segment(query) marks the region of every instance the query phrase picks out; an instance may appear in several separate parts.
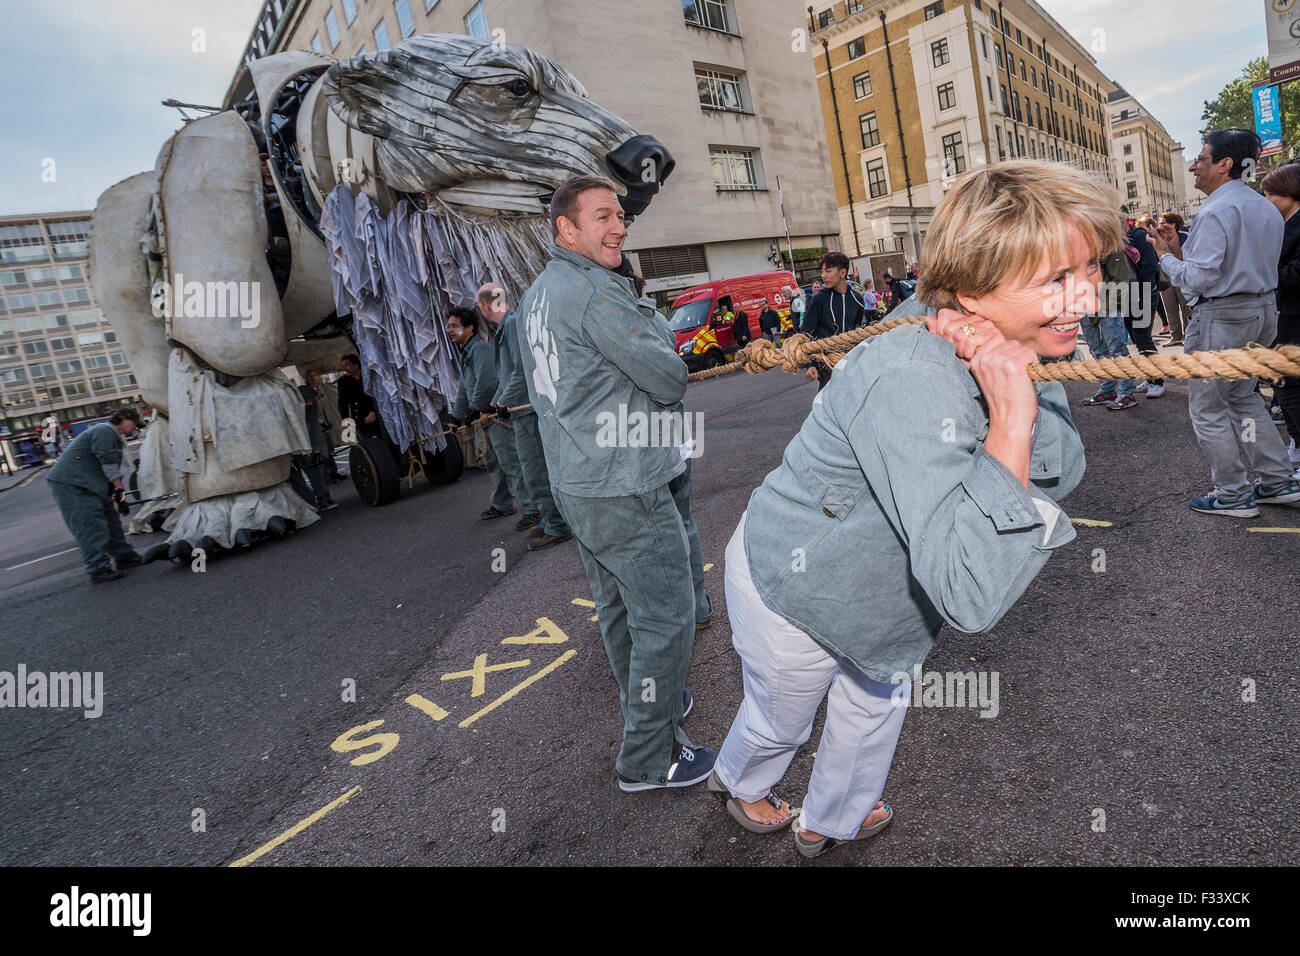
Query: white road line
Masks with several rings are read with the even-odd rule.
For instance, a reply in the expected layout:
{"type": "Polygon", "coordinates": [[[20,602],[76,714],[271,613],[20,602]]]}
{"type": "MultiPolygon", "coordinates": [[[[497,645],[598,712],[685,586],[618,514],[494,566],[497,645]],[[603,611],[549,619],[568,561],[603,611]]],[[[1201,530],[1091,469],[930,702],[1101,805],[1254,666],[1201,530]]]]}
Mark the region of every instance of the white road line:
{"type": "Polygon", "coordinates": [[[79,548],[72,548],[59,552],[4,569],[6,571],[13,571],[50,558],[74,552],[79,550],[79,548]]]}

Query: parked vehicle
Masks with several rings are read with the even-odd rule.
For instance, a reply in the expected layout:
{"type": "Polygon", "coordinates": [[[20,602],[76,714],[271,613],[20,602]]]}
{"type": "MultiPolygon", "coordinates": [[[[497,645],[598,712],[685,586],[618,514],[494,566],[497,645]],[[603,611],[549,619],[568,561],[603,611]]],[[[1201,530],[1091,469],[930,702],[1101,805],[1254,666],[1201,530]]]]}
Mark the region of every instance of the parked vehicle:
{"type": "Polygon", "coordinates": [[[718,280],[685,290],[674,302],[668,318],[670,327],[675,333],[678,352],[693,370],[725,364],[728,355],[737,349],[732,321],[726,321],[709,330],[709,322],[718,307],[733,314],[744,311],[749,322],[752,340],[761,337],[758,321],[764,297],[781,317],[783,326],[789,322],[790,303],[782,288],[798,289],[798,283],[792,272],[781,270],[718,280]]]}

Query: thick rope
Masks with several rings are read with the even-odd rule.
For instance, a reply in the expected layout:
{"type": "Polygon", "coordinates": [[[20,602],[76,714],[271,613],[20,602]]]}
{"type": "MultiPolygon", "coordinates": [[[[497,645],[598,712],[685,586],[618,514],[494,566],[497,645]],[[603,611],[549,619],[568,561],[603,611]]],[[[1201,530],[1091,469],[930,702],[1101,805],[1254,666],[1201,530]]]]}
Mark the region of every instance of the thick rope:
{"type": "MultiPolygon", "coordinates": [[[[1285,345],[1272,349],[1259,347],[1166,355],[1146,355],[1029,365],[1028,372],[1033,381],[1100,380],[1122,377],[1193,379],[1241,379],[1255,377],[1273,381],[1289,376],[1300,376],[1300,347],[1285,345]]],[[[688,380],[701,380],[743,370],[755,374],[778,366],[793,374],[801,372],[816,358],[832,368],[851,349],[866,338],[886,332],[901,325],[924,323],[923,315],[888,320],[822,339],[812,340],[802,334],[792,335],[779,346],[766,339],[753,341],[737,354],[737,360],[729,364],[689,375],[688,380]]]]}

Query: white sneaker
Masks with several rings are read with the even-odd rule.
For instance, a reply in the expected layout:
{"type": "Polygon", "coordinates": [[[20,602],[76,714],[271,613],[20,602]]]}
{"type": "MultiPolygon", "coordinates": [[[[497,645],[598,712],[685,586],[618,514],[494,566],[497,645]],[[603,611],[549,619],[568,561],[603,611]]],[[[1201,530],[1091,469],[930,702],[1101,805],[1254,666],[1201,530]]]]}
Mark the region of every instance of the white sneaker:
{"type": "Polygon", "coordinates": [[[1148,381],[1143,380],[1137,383],[1135,387],[1135,392],[1138,393],[1147,392],[1151,386],[1148,381]]]}
{"type": "Polygon", "coordinates": [[[1288,451],[1288,455],[1292,464],[1300,465],[1300,448],[1298,448],[1294,439],[1291,439],[1288,451]]]}
{"type": "Polygon", "coordinates": [[[1165,392],[1164,386],[1157,384],[1150,384],[1147,390],[1147,399],[1162,397],[1165,392]]]}

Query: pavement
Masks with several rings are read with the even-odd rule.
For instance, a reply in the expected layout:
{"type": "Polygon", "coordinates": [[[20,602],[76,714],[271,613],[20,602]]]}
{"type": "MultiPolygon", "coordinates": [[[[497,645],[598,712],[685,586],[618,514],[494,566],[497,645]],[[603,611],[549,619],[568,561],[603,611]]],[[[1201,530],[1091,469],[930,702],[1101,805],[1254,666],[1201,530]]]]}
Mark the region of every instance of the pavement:
{"type": "MultiPolygon", "coordinates": [[[[511,520],[479,521],[490,491],[481,471],[441,489],[418,483],[385,509],[366,509],[346,485],[333,486],[340,508],[300,534],[194,570],[162,563],[130,571],[124,580],[91,588],[41,480],[0,498],[0,670],[103,672],[102,717],[70,709],[0,709],[0,864],[382,865],[527,864],[919,865],[964,864],[1295,865],[1300,838],[1294,742],[1300,729],[1296,611],[1300,509],[1269,508],[1251,522],[1190,512],[1185,503],[1209,487],[1186,412],[1186,384],[1170,382],[1166,396],[1123,412],[1079,406],[1091,385],[1067,384],[1089,459],[1087,478],[1064,503],[1078,530],[991,634],[969,635],[944,628],[925,668],[999,674],[998,716],[970,707],[912,707],[885,792],[897,818],[881,836],[808,863],[794,854],[789,831],[759,837],[742,831],[703,788],[622,794],[613,775],[622,719],[574,544],[530,554],[511,520]]],[[[776,371],[693,383],[686,408],[705,413],[705,454],[694,463],[694,511],[700,524],[715,623],[697,636],[689,684],[697,703],[685,726],[697,744],[720,747],[742,696],[740,667],[729,638],[721,556],[753,489],[775,465],[809,409],[816,386],[776,371]]],[[[802,798],[821,729],[820,719],[777,792],[796,803],[802,798]]]]}

